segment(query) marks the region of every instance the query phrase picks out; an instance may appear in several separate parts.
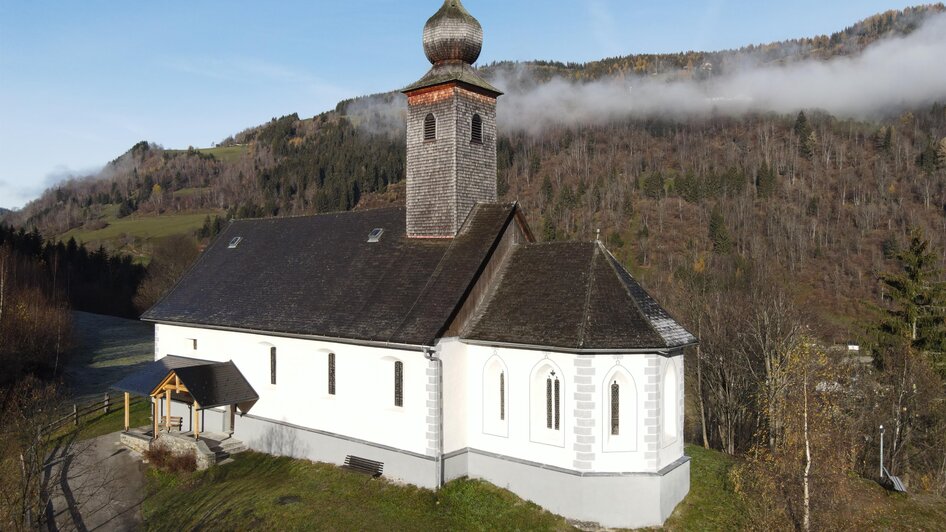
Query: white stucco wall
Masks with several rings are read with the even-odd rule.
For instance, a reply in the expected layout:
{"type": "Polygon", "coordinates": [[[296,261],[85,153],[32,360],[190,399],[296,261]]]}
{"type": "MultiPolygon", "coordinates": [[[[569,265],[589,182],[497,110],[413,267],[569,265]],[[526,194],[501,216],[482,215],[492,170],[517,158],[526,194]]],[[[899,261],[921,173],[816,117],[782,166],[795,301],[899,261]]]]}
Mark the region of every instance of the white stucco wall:
{"type": "Polygon", "coordinates": [[[449,338],[439,345],[444,365],[445,454],[469,448],[582,472],[655,472],[683,456],[683,378],[682,355],[669,358],[657,354],[581,355],[465,344],[449,338]],[[553,368],[561,383],[561,425],[558,431],[545,430],[545,388],[533,378],[538,367],[553,368]],[[676,403],[678,407],[675,439],[664,438],[661,422],[661,381],[668,364],[673,364],[677,371],[676,403]],[[619,381],[621,397],[619,435],[613,436],[610,429],[610,386],[615,380],[619,381]],[[505,368],[505,420],[499,421],[497,378],[486,369],[505,368]],[[484,388],[493,398],[484,397],[484,388]]]}
{"type": "Polygon", "coordinates": [[[359,439],[422,454],[429,454],[427,434],[427,371],[429,363],[421,352],[234,332],[155,324],[156,359],[170,355],[224,362],[232,360],[261,397],[251,411],[253,415],[359,439]],[[404,407],[394,407],[394,360],[404,363],[404,407]],[[336,396],[328,395],[328,352],[336,353],[336,396]],[[270,384],[270,346],[277,347],[277,385],[270,384]],[[197,350],[193,349],[192,339],[197,339],[197,350]]]}
{"type": "MultiPolygon", "coordinates": [[[[666,357],[657,354],[585,355],[472,345],[448,337],[439,343],[436,350],[443,363],[443,391],[444,454],[469,448],[581,472],[656,472],[683,456],[683,356],[666,357]],[[552,369],[561,383],[560,429],[545,429],[545,380],[552,369]],[[664,392],[669,367],[675,371],[676,430],[666,430],[664,392]],[[610,434],[610,384],[619,382],[621,397],[619,435],[610,434]],[[505,403],[504,419],[500,420],[496,371],[504,372],[505,403]]],[[[431,442],[430,363],[421,352],[158,324],[155,328],[156,359],[169,354],[218,361],[233,360],[261,397],[251,411],[253,415],[431,456],[437,452],[431,442]],[[404,407],[393,406],[394,360],[404,363],[404,407]],[[328,395],[328,352],[336,354],[336,396],[328,395]],[[270,384],[269,347],[277,347],[277,385],[270,384]]]]}

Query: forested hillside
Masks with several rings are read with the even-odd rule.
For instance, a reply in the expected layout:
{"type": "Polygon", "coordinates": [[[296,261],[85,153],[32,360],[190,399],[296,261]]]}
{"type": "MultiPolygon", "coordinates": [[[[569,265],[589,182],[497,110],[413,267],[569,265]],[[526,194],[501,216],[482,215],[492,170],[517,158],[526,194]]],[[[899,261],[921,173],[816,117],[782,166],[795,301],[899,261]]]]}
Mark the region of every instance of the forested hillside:
{"type": "MultiPolygon", "coordinates": [[[[718,108],[712,94],[688,89],[710,86],[737,69],[761,65],[762,89],[781,90],[769,77],[786,71],[805,76],[827,60],[847,68],[885,43],[899,43],[926,31],[922,25],[946,10],[940,4],[878,14],[836,34],[714,52],[624,56],[579,65],[546,61],[490,64],[480,71],[507,91],[498,140],[498,186],[502,201],[518,201],[540,240],[600,239],[702,341],[687,354],[687,440],[745,457],[728,478],[747,505],[753,529],[813,528],[857,528],[861,520],[850,504],[864,478],[876,480],[879,424],[889,426],[888,467],[914,490],[946,495],[946,409],[946,95],[901,100],[865,112],[830,112],[822,108],[748,106],[736,111],[718,108]],[[646,112],[610,112],[637,98],[646,83],[658,92],[689,91],[646,112]],[[563,120],[522,125],[517,106],[532,96],[537,110],[563,120]],[[584,114],[573,108],[617,95],[621,102],[584,114]],[[699,112],[675,109],[693,95],[703,95],[699,112]],[[569,93],[565,99],[550,99],[543,87],[569,93]],[[856,357],[847,352],[848,342],[862,346],[856,357]]],[[[200,248],[232,218],[284,216],[367,208],[404,201],[405,101],[397,92],[340,101],[336,109],[310,118],[291,114],[231,135],[212,148],[168,149],[142,140],[95,175],[60,183],[18,212],[0,214],[19,231],[0,224],[0,332],[28,343],[32,332],[63,319],[66,306],[101,305],[98,311],[126,314],[147,308],[178,279],[200,248]]],[[[60,353],[47,328],[36,353],[60,353]]],[[[885,47],[888,58],[908,60],[902,47],[885,47]]]]}
{"type": "MultiPolygon", "coordinates": [[[[500,130],[498,186],[503,199],[521,201],[536,232],[546,239],[590,239],[599,228],[608,244],[655,291],[663,293],[683,272],[700,270],[733,256],[745,262],[741,269],[757,267],[788,272],[798,301],[813,310],[818,335],[833,342],[860,337],[866,319],[877,315],[881,293],[876,278],[913,226],[924,228],[936,249],[946,249],[944,158],[946,154],[946,94],[942,102],[921,108],[900,109],[869,121],[839,118],[822,111],[785,115],[757,112],[739,115],[623,117],[604,123],[551,124],[540,131],[500,130]]],[[[404,145],[402,96],[394,93],[339,102],[336,110],[305,119],[291,114],[231,136],[212,149],[170,150],[141,141],[95,176],[62,183],[7,219],[22,226],[39,229],[46,237],[78,240],[134,255],[146,263],[161,239],[177,232],[208,239],[230,218],[293,215],[363,208],[403,199],[404,145]]],[[[729,61],[792,61],[854,53],[884,37],[912,32],[924,16],[943,11],[942,4],[878,15],[833,35],[713,53],[628,56],[581,65],[544,63],[516,65],[530,74],[514,78],[540,84],[546,75],[586,78],[621,75],[640,60],[676,77],[696,75],[691,64],[711,64],[701,75],[718,75],[729,61]]],[[[512,65],[486,66],[485,75],[504,76],[512,65]]]]}

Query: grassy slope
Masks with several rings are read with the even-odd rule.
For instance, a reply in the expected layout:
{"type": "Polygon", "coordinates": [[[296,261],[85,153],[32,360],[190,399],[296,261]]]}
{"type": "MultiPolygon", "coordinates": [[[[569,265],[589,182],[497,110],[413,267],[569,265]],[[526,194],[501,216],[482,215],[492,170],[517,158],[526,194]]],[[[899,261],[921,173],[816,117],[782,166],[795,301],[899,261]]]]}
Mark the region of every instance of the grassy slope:
{"type": "MultiPolygon", "coordinates": [[[[568,530],[573,528],[564,520],[507,491],[482,481],[463,479],[451,482],[439,492],[377,480],[328,465],[249,452],[236,456],[232,464],[181,477],[154,471],[149,473],[150,496],[144,501],[143,512],[149,530],[206,528],[232,530],[260,529],[405,530],[568,530]]],[[[744,503],[733,491],[728,476],[736,460],[724,454],[694,446],[686,446],[691,459],[691,491],[664,526],[668,530],[749,530],[744,503]]],[[[900,530],[938,530],[946,520],[946,505],[941,497],[920,494],[909,496],[890,494],[872,482],[864,481],[864,491],[855,503],[871,529],[900,530]]]]}
{"type": "Polygon", "coordinates": [[[439,492],[377,480],[329,465],[249,452],[235,456],[235,463],[183,477],[152,471],[148,482],[152,493],[142,505],[147,528],[154,530],[210,528],[224,530],[264,529],[271,530],[331,529],[336,530],[443,530],[447,529],[510,530],[567,530],[571,528],[564,520],[520,499],[508,492],[481,481],[461,480],[453,482],[439,492]]]}
{"type": "MultiPolygon", "coordinates": [[[[235,146],[207,148],[197,148],[196,151],[205,154],[213,155],[215,159],[226,163],[233,162],[240,160],[247,151],[248,147],[245,145],[233,145],[235,146]]],[[[177,154],[186,153],[188,150],[164,150],[170,154],[177,154]]]]}
{"type": "Polygon", "coordinates": [[[691,487],[688,495],[676,509],[665,524],[665,528],[669,530],[717,530],[721,531],[742,529],[746,527],[746,512],[743,502],[733,490],[729,477],[729,471],[737,461],[730,456],[720,452],[693,445],[686,445],[686,452],[691,458],[691,487]]]}
{"type": "Polygon", "coordinates": [[[201,227],[208,212],[201,213],[177,214],[154,216],[131,216],[120,219],[108,219],[109,226],[96,230],[90,230],[79,228],[71,230],[61,235],[60,239],[65,241],[74,236],[77,241],[85,243],[118,239],[123,236],[151,239],[164,237],[175,234],[191,232],[201,227]]]}

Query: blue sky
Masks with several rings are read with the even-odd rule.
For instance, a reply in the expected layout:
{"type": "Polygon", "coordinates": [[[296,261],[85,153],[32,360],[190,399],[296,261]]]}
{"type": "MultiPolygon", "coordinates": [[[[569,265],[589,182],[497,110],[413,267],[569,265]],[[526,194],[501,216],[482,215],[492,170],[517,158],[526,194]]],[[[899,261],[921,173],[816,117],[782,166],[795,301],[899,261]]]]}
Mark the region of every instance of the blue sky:
{"type": "MultiPolygon", "coordinates": [[[[245,2],[241,1],[137,2],[0,0],[0,207],[19,207],[65,176],[92,172],[143,139],[171,148],[207,146],[245,128],[294,112],[307,117],[332,108],[339,99],[399,88],[420,77],[428,67],[419,42],[423,24],[442,2],[393,0],[245,2]]],[[[894,0],[796,0],[789,2],[718,0],[697,1],[581,0],[563,1],[465,0],[464,4],[484,25],[485,41],[480,61],[543,59],[580,62],[633,53],[720,49],[835,32],[871,14],[916,4],[894,0]]]]}

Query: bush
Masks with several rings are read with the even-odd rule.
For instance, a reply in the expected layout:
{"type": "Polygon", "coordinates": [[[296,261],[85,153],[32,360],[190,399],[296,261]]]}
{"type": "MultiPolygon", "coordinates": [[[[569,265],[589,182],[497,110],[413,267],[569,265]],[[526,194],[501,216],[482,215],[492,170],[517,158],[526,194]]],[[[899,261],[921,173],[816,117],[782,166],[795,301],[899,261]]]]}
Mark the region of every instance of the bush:
{"type": "Polygon", "coordinates": [[[176,453],[163,446],[155,446],[144,453],[145,457],[152,466],[161,470],[172,473],[181,473],[192,472],[197,469],[196,458],[193,453],[176,453]]]}

